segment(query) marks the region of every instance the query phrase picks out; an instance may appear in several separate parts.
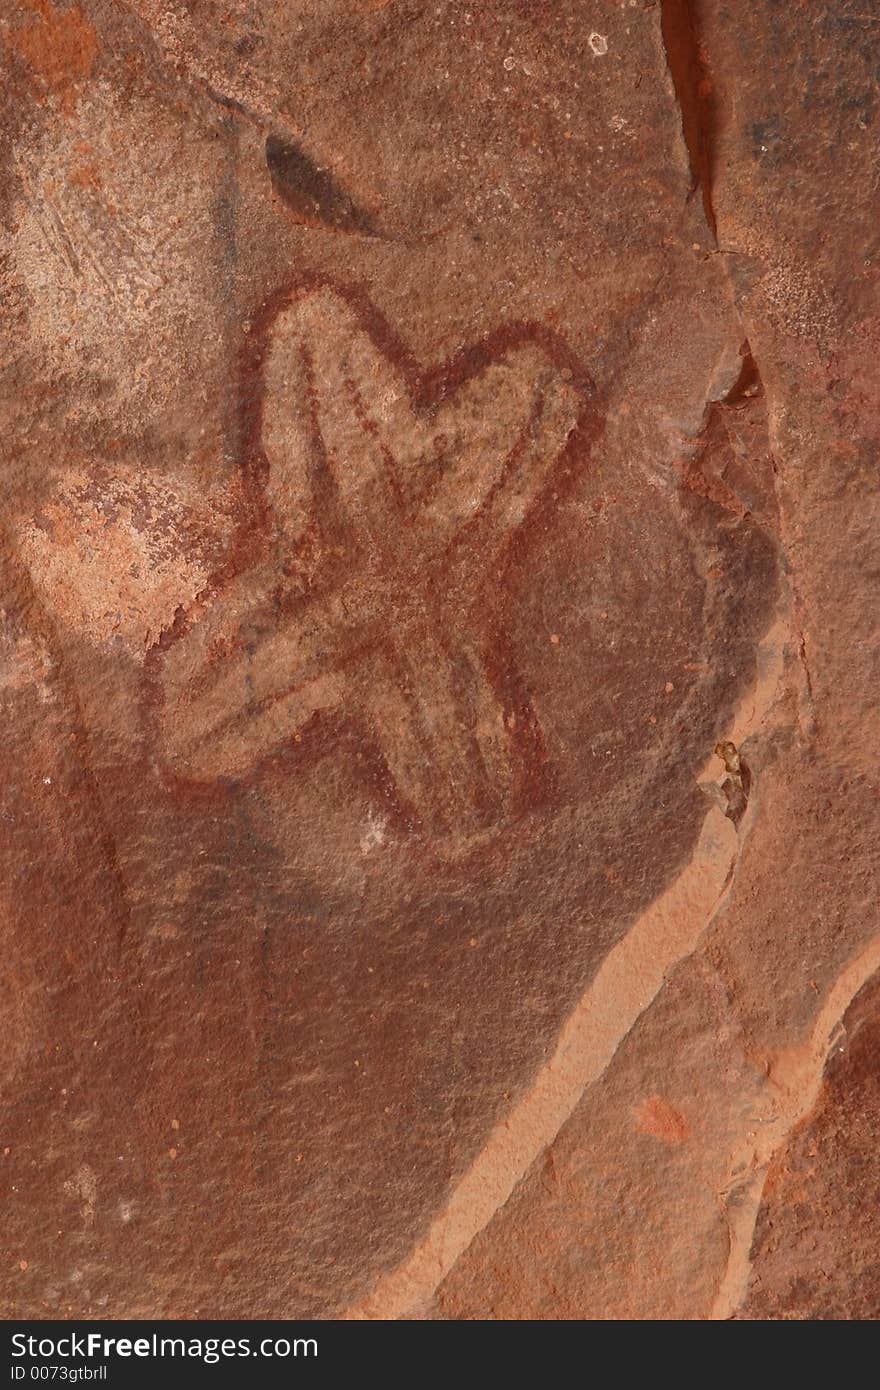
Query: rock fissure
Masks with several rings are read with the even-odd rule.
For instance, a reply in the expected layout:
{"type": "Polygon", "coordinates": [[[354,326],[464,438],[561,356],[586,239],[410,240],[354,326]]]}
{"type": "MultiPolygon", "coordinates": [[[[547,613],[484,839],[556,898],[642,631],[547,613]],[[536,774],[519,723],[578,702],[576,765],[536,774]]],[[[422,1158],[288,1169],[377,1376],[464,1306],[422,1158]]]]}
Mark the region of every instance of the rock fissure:
{"type": "Polygon", "coordinates": [[[699,0],[660,0],[661,29],[667,62],[679,109],[682,133],[688,155],[691,173],[691,192],[700,196],[707,224],[714,240],[717,244],[717,224],[713,201],[715,142],[713,86],[709,76],[699,22],[699,0]]]}
{"type": "MultiPolygon", "coordinates": [[[[519,1102],[492,1131],[477,1158],[449,1196],[444,1209],[409,1258],[345,1315],[351,1318],[386,1319],[417,1315],[462,1255],[510,1198],[516,1187],[570,1118],[589,1086],[599,1080],[675,965],[689,954],[721,912],[735,882],[738,864],[756,814],[757,795],[744,796],[732,815],[727,785],[731,755],[715,752],[703,772],[711,777],[713,760],[720,757],[728,776],[723,786],[713,782],[719,798],[708,812],[689,864],[610,953],[562,1029],[552,1055],[519,1102]]],[[[718,747],[735,748],[760,728],[774,706],[783,675],[786,629],[776,622],[761,642],[760,679],[742,700],[732,721],[730,738],[718,747]]],[[[732,765],[742,767],[738,753],[732,765]]]]}
{"type": "Polygon", "coordinates": [[[880,937],[875,938],[844,966],[828,990],[807,1042],[777,1058],[769,1075],[777,1102],[772,1114],[758,1118],[752,1136],[733,1152],[730,1162],[731,1180],[725,1196],[735,1193],[735,1201],[724,1201],[732,1248],[709,1316],[713,1321],[733,1318],[745,1297],[751,1266],[752,1243],[768,1171],[774,1157],[794,1130],[808,1117],[818,1100],[829,1055],[840,1039],[843,1016],[864,985],[880,970],[880,937]]]}

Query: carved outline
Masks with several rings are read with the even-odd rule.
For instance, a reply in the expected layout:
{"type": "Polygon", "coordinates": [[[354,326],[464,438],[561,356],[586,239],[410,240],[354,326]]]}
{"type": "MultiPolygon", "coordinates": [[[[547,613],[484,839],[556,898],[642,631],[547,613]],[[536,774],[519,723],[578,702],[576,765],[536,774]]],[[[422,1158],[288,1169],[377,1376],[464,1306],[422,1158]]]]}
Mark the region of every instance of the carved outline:
{"type": "MultiPolygon", "coordinates": [[[[512,574],[523,567],[534,533],[548,528],[550,513],[558,506],[588,462],[604,430],[605,413],[591,377],[563,339],[549,327],[536,321],[516,320],[503,324],[438,364],[424,369],[363,287],[314,272],[298,277],[268,296],[252,321],[238,358],[238,404],[242,510],[228,554],[191,605],[178,610],[172,623],[146,653],[145,709],[155,731],[155,715],[163,699],[157,676],[163,653],[190,630],[198,607],[259,561],[273,526],[272,508],[265,492],[271,466],[261,443],[266,385],[263,368],[276,318],[301,296],[327,289],[348,304],[361,327],[399,375],[414,414],[428,411],[514,348],[533,343],[566,375],[569,384],[584,400],[567,441],[548,468],[543,485],[522,522],[511,528],[498,548],[498,582],[493,587],[495,615],[504,610],[512,574]]],[[[161,758],[163,779],[173,789],[208,802],[223,796],[231,784],[249,786],[269,768],[287,766],[292,756],[302,768],[319,762],[348,735],[361,745],[360,777],[398,829],[411,833],[421,827],[410,806],[401,798],[378,745],[358,717],[337,713],[314,715],[302,729],[302,743],[261,756],[246,773],[203,781],[174,771],[161,758]]],[[[546,755],[542,733],[502,621],[495,624],[486,652],[486,672],[498,706],[517,714],[508,740],[514,787],[509,814],[493,830],[552,799],[553,774],[546,755]]]]}

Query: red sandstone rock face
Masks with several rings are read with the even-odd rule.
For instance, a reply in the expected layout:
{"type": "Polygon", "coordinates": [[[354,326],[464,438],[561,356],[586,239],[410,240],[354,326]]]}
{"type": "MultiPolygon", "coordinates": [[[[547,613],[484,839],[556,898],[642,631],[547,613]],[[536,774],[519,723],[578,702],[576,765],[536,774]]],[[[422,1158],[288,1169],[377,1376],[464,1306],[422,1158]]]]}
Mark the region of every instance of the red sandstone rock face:
{"type": "Polygon", "coordinates": [[[753,1243],[748,1295],[737,1316],[752,1318],[874,1318],[878,1307],[878,1265],[874,1216],[880,1196],[877,1156],[880,1101],[880,1021],[878,1017],[880,977],[875,976],[856,997],[833,1035],[828,1063],[817,1103],[774,1156],[767,1175],[753,1243]]]}
{"type": "Polygon", "coordinates": [[[879,427],[872,6],[719,3],[381,4],[334,0],[298,5],[15,0],[4,23],[3,508],[0,685],[7,731],[0,838],[3,856],[3,1310],[10,1315],[536,1318],[874,1317],[872,987],[880,962],[876,917],[876,446],[879,427]]]}

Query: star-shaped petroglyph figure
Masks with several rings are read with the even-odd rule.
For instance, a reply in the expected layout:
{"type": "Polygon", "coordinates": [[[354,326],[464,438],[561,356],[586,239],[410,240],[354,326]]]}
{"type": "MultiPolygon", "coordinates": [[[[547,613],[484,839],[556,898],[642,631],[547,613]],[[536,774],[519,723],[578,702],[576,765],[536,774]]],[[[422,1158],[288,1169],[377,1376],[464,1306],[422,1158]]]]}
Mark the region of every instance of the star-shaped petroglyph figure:
{"type": "Polygon", "coordinates": [[[193,778],[239,777],[296,743],[337,738],[341,726],[356,727],[374,750],[382,794],[393,799],[413,824],[445,833],[485,826],[503,818],[514,790],[517,737],[534,717],[511,673],[501,617],[509,552],[540,509],[548,521],[553,505],[542,501],[553,465],[570,446],[585,407],[585,384],[537,330],[510,330],[434,374],[420,376],[387,331],[333,288],[320,287],[291,293],[269,320],[260,351],[256,431],[273,542],[270,556],[215,588],[160,656],[161,722],[165,755],[180,775],[193,778]]]}

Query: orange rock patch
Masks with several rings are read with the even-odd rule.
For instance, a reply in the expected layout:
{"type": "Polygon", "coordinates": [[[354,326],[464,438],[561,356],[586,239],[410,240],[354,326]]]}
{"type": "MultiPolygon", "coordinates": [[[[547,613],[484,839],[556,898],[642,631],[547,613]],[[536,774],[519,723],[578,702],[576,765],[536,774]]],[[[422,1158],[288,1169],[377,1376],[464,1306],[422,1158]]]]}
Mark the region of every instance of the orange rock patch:
{"type": "Polygon", "coordinates": [[[13,32],[10,42],[38,79],[53,92],[69,97],[72,84],[90,75],[98,49],[95,29],[77,5],[67,10],[53,7],[48,0],[27,0],[35,15],[34,20],[13,32]]]}
{"type": "Polygon", "coordinates": [[[636,1111],[636,1126],[639,1131],[650,1135],[668,1144],[678,1145],[686,1141],[690,1136],[690,1129],[684,1116],[674,1108],[660,1095],[654,1095],[643,1101],[636,1111]]]}

